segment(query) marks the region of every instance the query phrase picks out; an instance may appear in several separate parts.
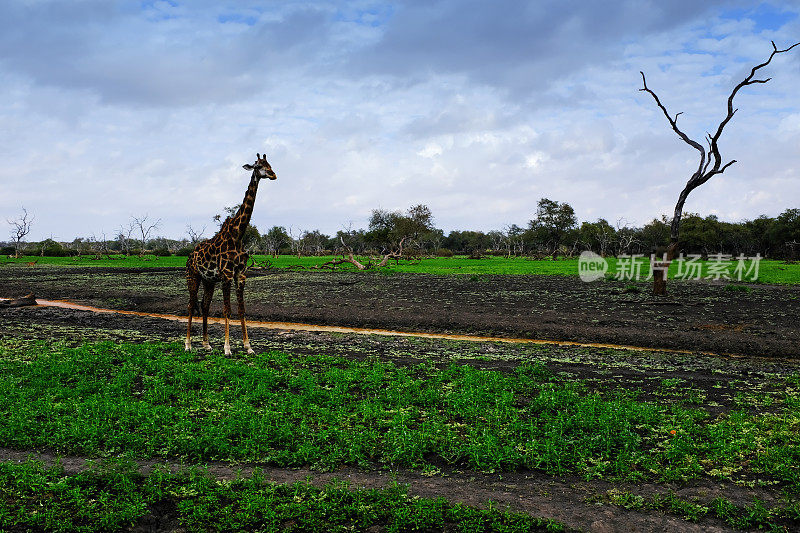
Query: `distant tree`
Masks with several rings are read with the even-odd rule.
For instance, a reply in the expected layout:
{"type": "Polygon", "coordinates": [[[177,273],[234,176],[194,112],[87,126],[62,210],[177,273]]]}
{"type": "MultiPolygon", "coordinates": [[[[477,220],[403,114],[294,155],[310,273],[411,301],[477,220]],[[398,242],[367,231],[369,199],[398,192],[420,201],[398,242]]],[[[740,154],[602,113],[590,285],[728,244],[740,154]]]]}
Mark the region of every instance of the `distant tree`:
{"type": "Polygon", "coordinates": [[[251,254],[257,253],[258,250],[261,246],[262,242],[262,238],[256,226],[251,223],[247,227],[242,238],[242,246],[245,251],[251,254]]]}
{"type": "Polygon", "coordinates": [[[662,220],[654,219],[643,227],[641,229],[639,233],[641,242],[644,250],[648,253],[653,253],[658,249],[665,247],[669,243],[670,229],[666,217],[662,217],[662,220]]]}
{"type": "Polygon", "coordinates": [[[126,256],[130,256],[132,236],[136,230],[136,226],[134,221],[130,220],[126,226],[120,225],[117,236],[117,240],[119,244],[120,251],[122,251],[126,256]]]}
{"type": "Polygon", "coordinates": [[[34,220],[35,216],[29,214],[23,205],[22,209],[23,213],[14,219],[7,219],[8,224],[11,226],[11,238],[14,244],[15,256],[18,258],[20,254],[22,243],[27,235],[30,233],[32,224],[34,220]]]}
{"type": "Polygon", "coordinates": [[[191,224],[187,224],[186,228],[186,232],[189,238],[188,240],[190,245],[194,246],[201,241],[205,239],[204,234],[206,228],[205,224],[200,230],[196,230],[191,224]]]}
{"type": "Polygon", "coordinates": [[[409,245],[427,233],[434,230],[432,213],[428,207],[422,204],[418,204],[409,208],[404,214],[399,211],[390,211],[382,209],[374,209],[370,216],[368,229],[364,238],[373,245],[385,251],[391,250],[400,254],[404,245],[409,245]]]}
{"type": "Polygon", "coordinates": [[[91,234],[86,240],[89,247],[89,251],[95,255],[95,259],[99,260],[103,254],[108,258],[110,256],[110,252],[105,232],[102,231],[100,239],[95,234],[91,234]]]}
{"type": "Polygon", "coordinates": [[[322,255],[325,249],[325,247],[330,237],[317,230],[305,231],[300,238],[300,246],[305,254],[322,255]]]}
{"type": "Polygon", "coordinates": [[[434,228],[434,229],[424,232],[419,239],[422,250],[427,250],[434,255],[436,255],[443,245],[444,239],[444,232],[440,229],[434,228]]]}
{"type": "Polygon", "coordinates": [[[618,254],[634,254],[640,243],[640,235],[636,228],[630,227],[625,219],[621,218],[617,220],[616,226],[617,248],[618,254]]]}
{"type": "Polygon", "coordinates": [[[545,198],[541,198],[537,205],[536,217],[529,222],[529,230],[533,233],[535,241],[550,250],[555,257],[561,246],[567,239],[568,233],[577,227],[577,219],[573,208],[567,202],[561,203],[545,198]]]}
{"type": "Polygon", "coordinates": [[[453,230],[448,235],[443,242],[444,247],[460,254],[465,254],[482,253],[490,247],[491,240],[485,233],[478,231],[463,231],[453,230]]]}
{"type": "Polygon", "coordinates": [[[508,257],[522,255],[526,253],[526,244],[527,246],[526,237],[531,237],[526,230],[516,224],[512,224],[505,227],[507,254],[508,257]]]}
{"type": "Polygon", "coordinates": [[[607,220],[600,218],[594,222],[583,222],[580,227],[579,234],[580,241],[588,249],[597,251],[600,255],[605,257],[611,250],[617,238],[617,233],[614,227],[611,226],[607,220]]]}
{"type": "Polygon", "coordinates": [[[211,218],[221,227],[224,221],[233,216],[237,213],[241,206],[241,204],[237,204],[232,206],[224,206],[222,214],[216,214],[211,218]]]}
{"type": "Polygon", "coordinates": [[[501,253],[504,248],[504,244],[506,240],[506,235],[502,232],[498,230],[492,230],[485,234],[490,243],[490,250],[495,253],[501,253]]]}
{"type": "MultiPolygon", "coordinates": [[[[755,79],[756,72],[769,64],[775,55],[787,52],[798,46],[800,42],[796,43],[788,48],[781,50],[772,42],[773,51],[766,61],[753,67],[748,75],[734,87],[727,100],[727,114],[719,124],[714,134],[708,134],[705,140],[707,147],[697,141],[690,138],[678,127],[677,122],[680,113],[671,116],[656,94],[647,85],[644,73],[640,72],[642,77],[643,87],[639,90],[649,93],[668,121],[674,132],[687,144],[699,152],[699,160],[697,168],[688,181],[678,197],[670,227],[670,242],[665,254],[667,262],[672,260],[676,254],[679,246],[681,222],[684,204],[690,193],[716,175],[721,174],[737,160],[731,160],[724,164],[718,146],[718,142],[725,127],[733,117],[737,110],[733,106],[733,100],[739,90],[746,86],[767,83],[771,78],[755,79]]],[[[654,275],[654,295],[666,295],[666,269],[661,269],[661,275],[654,275]]]]}
{"type": "Polygon", "coordinates": [[[157,229],[160,225],[161,220],[160,218],[154,221],[149,221],[149,215],[147,214],[140,217],[133,216],[132,221],[134,226],[138,231],[141,236],[141,247],[139,253],[139,258],[143,257],[148,239],[153,230],[157,229]]]}
{"type": "Polygon", "coordinates": [[[800,209],[788,209],[776,217],[768,230],[768,237],[777,253],[792,259],[796,259],[797,253],[800,248],[800,215],[800,209]]]}
{"type": "Polygon", "coordinates": [[[62,257],[68,255],[68,250],[65,248],[51,237],[39,243],[37,247],[37,255],[52,257],[62,257]]]}
{"type": "Polygon", "coordinates": [[[684,249],[689,253],[700,254],[705,257],[714,252],[722,251],[723,236],[721,232],[722,228],[716,216],[710,215],[704,218],[698,214],[692,213],[688,213],[683,216],[679,245],[678,249],[684,249]]]}
{"type": "Polygon", "coordinates": [[[274,226],[267,231],[267,233],[262,236],[262,241],[265,251],[265,255],[271,255],[276,258],[281,248],[290,244],[291,238],[284,227],[280,226],[274,226]]]}

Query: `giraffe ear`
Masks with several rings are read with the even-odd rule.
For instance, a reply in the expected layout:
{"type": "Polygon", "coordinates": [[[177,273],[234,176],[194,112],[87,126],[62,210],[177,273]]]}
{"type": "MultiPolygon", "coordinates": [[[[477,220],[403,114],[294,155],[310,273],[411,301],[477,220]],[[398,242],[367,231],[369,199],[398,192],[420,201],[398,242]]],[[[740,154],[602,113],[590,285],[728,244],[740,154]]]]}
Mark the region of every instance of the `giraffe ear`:
{"type": "Polygon", "coordinates": [[[250,171],[254,169],[255,167],[249,164],[242,165],[244,169],[250,171]]]}

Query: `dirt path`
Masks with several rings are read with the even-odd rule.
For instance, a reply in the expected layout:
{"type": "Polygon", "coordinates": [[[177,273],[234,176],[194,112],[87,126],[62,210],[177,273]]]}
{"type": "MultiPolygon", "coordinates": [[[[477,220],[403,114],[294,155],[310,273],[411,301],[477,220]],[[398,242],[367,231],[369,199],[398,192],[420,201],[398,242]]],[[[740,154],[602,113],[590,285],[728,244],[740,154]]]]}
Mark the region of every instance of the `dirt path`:
{"type": "MultiPolygon", "coordinates": [[[[247,320],[248,328],[262,328],[285,331],[295,331],[356,334],[361,335],[377,335],[393,337],[409,337],[474,342],[499,342],[515,344],[530,344],[585,347],[590,348],[631,350],[638,351],[652,351],[652,348],[637,346],[609,344],[605,343],[583,343],[571,341],[564,341],[537,339],[471,335],[403,331],[371,328],[361,328],[338,326],[329,326],[288,322],[270,322],[247,320]]],[[[152,313],[93,307],[63,300],[56,301],[36,299],[36,305],[43,307],[52,307],[71,310],[105,314],[118,314],[132,316],[162,319],[185,324],[188,320],[187,316],[182,316],[160,313],[152,313]]],[[[662,349],[663,352],[684,354],[701,353],[705,355],[731,355],[687,350],[678,350],[662,349]]],[[[209,317],[209,324],[224,324],[224,318],[216,317],[209,317]]],[[[235,320],[230,320],[231,326],[236,327],[235,320]]],[[[0,297],[0,301],[8,299],[0,297]]]]}
{"type": "MultiPolygon", "coordinates": [[[[603,482],[588,482],[578,479],[556,478],[532,471],[500,474],[466,473],[452,469],[430,476],[402,469],[365,471],[353,468],[342,468],[332,472],[319,472],[305,468],[281,468],[268,465],[208,463],[208,474],[220,480],[232,480],[239,476],[250,476],[256,468],[270,481],[277,483],[311,482],[314,486],[323,486],[335,481],[346,481],[352,489],[382,489],[396,483],[407,486],[409,494],[422,497],[444,499],[480,508],[492,506],[556,520],[577,531],[598,532],[647,532],[668,531],[721,533],[735,531],[719,520],[705,519],[702,524],[695,524],[667,514],[639,512],[601,504],[608,490],[626,491],[647,498],[670,491],[683,499],[707,502],[717,496],[731,497],[730,487],[710,482],[699,482],[690,486],[639,484],[614,485],[603,482]]],[[[22,462],[33,459],[48,465],[60,464],[69,475],[97,468],[98,463],[86,457],[63,456],[47,453],[0,449],[0,460],[22,462]]],[[[173,462],[139,461],[139,472],[147,476],[157,465],[175,473],[188,469],[187,465],[173,462]]],[[[771,501],[770,494],[752,490],[735,496],[748,498],[757,497],[771,501]]],[[[736,492],[743,492],[735,486],[736,492]]]]}

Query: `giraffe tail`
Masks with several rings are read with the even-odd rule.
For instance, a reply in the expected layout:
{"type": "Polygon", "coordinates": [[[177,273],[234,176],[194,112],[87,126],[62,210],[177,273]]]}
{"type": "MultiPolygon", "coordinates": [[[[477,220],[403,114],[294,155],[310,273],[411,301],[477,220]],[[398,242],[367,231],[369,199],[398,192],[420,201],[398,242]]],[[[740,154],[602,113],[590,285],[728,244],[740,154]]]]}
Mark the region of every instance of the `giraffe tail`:
{"type": "Polygon", "coordinates": [[[194,301],[193,311],[194,315],[199,317],[200,315],[201,317],[201,313],[199,304],[197,300],[194,301]]]}

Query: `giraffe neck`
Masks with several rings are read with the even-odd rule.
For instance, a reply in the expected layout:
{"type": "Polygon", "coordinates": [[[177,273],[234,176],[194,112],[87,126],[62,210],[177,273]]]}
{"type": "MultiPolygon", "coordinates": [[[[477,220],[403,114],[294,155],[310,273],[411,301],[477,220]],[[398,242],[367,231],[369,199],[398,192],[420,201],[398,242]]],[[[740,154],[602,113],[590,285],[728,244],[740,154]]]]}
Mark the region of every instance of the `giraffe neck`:
{"type": "Polygon", "coordinates": [[[242,203],[238,211],[230,220],[230,225],[233,236],[237,241],[241,241],[248,226],[251,218],[259,181],[255,170],[251,176],[251,180],[242,203]]]}

